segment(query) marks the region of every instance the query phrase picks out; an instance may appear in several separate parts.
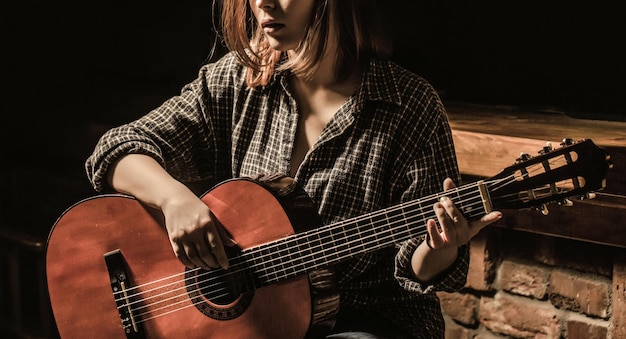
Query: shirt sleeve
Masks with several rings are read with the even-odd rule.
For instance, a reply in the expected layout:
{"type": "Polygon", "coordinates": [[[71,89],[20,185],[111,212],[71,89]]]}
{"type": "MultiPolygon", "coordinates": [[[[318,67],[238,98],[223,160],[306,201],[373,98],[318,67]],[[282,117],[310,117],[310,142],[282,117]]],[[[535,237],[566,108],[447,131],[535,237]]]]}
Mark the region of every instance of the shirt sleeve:
{"type": "MultiPolygon", "coordinates": [[[[458,169],[451,131],[443,105],[436,96],[429,107],[435,112],[434,127],[426,145],[422,147],[412,161],[407,172],[412,183],[410,188],[406,190],[402,199],[404,201],[416,199],[438,193],[442,190],[444,178],[451,177],[457,185],[461,181],[458,169]]],[[[428,293],[436,291],[457,291],[465,285],[469,264],[469,245],[460,247],[457,259],[449,268],[439,274],[436,278],[429,282],[420,282],[413,275],[411,264],[411,257],[424,238],[420,237],[402,243],[396,256],[394,275],[401,286],[408,291],[420,293],[428,293]]],[[[421,223],[415,227],[425,227],[421,223]]]]}
{"type": "Polygon", "coordinates": [[[113,163],[121,156],[132,153],[146,154],[158,161],[169,173],[182,182],[208,180],[210,176],[217,176],[227,168],[219,165],[217,159],[229,159],[228,137],[230,126],[230,117],[233,88],[236,88],[234,72],[237,68],[233,57],[225,57],[216,63],[203,66],[195,80],[183,88],[180,94],[165,101],[162,105],[136,120],[109,130],[100,139],[93,152],[86,161],[85,166],[88,178],[97,192],[107,191],[106,173],[113,163]]]}
{"type": "Polygon", "coordinates": [[[469,244],[459,247],[459,253],[455,262],[447,269],[442,272],[434,279],[427,283],[418,281],[413,275],[411,265],[412,255],[424,238],[414,238],[404,243],[401,247],[396,257],[396,265],[395,276],[401,286],[407,291],[419,293],[429,293],[439,291],[452,292],[460,290],[465,284],[469,266],[469,244]]]}

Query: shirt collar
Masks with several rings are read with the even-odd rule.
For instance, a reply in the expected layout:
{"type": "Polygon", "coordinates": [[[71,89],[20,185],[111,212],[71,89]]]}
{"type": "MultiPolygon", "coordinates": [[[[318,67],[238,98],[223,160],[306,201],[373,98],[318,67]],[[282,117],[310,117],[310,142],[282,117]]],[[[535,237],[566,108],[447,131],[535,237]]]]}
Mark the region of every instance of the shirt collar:
{"type": "MultiPolygon", "coordinates": [[[[357,97],[359,102],[376,101],[380,101],[392,103],[397,105],[401,105],[401,96],[400,91],[397,85],[399,82],[395,73],[395,69],[390,60],[372,57],[369,62],[364,74],[361,86],[357,97]]],[[[276,82],[281,84],[287,89],[286,82],[291,73],[289,70],[282,70],[275,73],[267,86],[270,87],[276,82]]]]}
{"type": "Polygon", "coordinates": [[[401,98],[400,91],[397,85],[399,82],[391,61],[387,59],[374,58],[370,59],[368,67],[364,75],[360,93],[361,99],[364,101],[380,101],[393,103],[397,105],[401,105],[401,98]]]}

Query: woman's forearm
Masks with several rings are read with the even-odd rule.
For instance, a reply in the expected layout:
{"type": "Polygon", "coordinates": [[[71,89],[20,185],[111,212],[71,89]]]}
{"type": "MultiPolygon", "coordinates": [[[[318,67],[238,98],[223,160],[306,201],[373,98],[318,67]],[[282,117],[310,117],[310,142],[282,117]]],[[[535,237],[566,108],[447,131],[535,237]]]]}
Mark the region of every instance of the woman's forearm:
{"type": "Polygon", "coordinates": [[[187,194],[191,192],[186,186],[175,179],[154,159],[149,156],[141,154],[128,154],[119,159],[108,172],[108,183],[117,191],[132,195],[141,201],[153,207],[162,209],[166,204],[170,198],[174,197],[183,192],[187,194]]]}

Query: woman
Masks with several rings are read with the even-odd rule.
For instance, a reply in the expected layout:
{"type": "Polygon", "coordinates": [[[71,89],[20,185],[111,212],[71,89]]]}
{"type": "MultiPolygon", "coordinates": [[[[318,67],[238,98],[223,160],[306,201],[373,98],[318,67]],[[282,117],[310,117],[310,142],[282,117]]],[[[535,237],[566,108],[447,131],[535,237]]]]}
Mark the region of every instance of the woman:
{"type": "MultiPolygon", "coordinates": [[[[225,42],[231,53],[201,68],[198,78],[161,106],[138,120],[111,130],[104,135],[85,165],[96,191],[111,189],[133,195],[143,202],[162,211],[174,253],[187,267],[228,268],[228,259],[223,248],[228,239],[212,218],[209,209],[189,187],[195,182],[270,173],[290,175],[312,198],[324,223],[331,223],[386,207],[399,202],[423,197],[451,187],[459,177],[451,135],[444,108],[431,86],[421,78],[403,69],[386,58],[387,48],[376,26],[375,8],[369,0],[249,0],[247,4],[241,1],[225,0],[222,5],[222,27],[225,42]]],[[[500,212],[492,212],[479,221],[469,223],[448,198],[433,205],[438,220],[427,220],[427,239],[412,239],[392,248],[383,249],[340,263],[336,268],[341,297],[341,305],[335,329],[336,336],[443,337],[444,325],[435,291],[455,291],[464,286],[468,265],[468,242],[481,228],[501,217],[500,212]]]]}

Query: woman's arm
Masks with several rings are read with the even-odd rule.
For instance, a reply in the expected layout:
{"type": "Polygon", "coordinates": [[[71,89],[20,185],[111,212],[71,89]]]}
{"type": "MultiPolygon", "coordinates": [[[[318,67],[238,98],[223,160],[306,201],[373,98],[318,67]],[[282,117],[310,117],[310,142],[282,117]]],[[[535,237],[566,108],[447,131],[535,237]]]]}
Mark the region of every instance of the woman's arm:
{"type": "Polygon", "coordinates": [[[165,218],[165,224],[173,250],[176,255],[183,264],[189,267],[201,267],[205,269],[221,267],[225,269],[228,267],[228,259],[225,253],[222,238],[223,234],[212,217],[208,206],[183,184],[172,177],[156,160],[149,156],[141,154],[127,154],[116,161],[107,173],[108,182],[115,190],[132,195],[148,205],[161,210],[165,218]]]}

